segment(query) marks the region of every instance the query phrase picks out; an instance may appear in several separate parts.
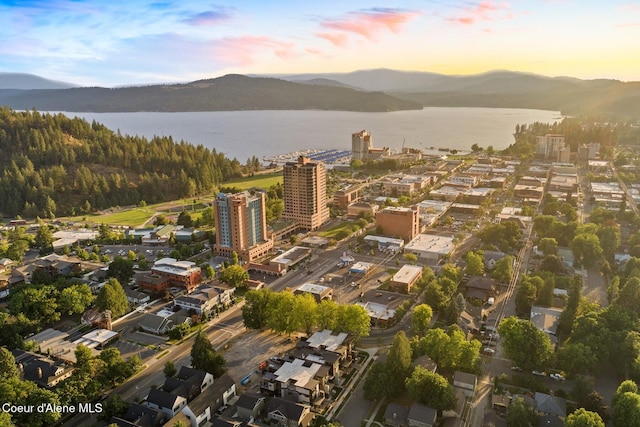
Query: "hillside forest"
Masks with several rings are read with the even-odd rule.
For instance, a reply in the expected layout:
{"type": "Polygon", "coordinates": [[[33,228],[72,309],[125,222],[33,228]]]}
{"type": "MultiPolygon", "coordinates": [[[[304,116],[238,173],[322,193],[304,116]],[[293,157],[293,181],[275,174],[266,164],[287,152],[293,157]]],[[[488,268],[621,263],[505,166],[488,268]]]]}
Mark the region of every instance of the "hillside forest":
{"type": "Polygon", "coordinates": [[[195,146],[184,141],[176,142],[170,137],[155,137],[150,140],[143,137],[126,135],[110,130],[101,124],[58,114],[40,113],[36,111],[17,112],[7,108],[0,108],[0,115],[0,190],[0,215],[51,218],[64,215],[72,215],[117,206],[135,205],[142,201],[152,203],[193,196],[214,190],[220,183],[258,168],[259,161],[255,156],[243,165],[236,159],[228,159],[222,154],[199,145],[195,146]]]}

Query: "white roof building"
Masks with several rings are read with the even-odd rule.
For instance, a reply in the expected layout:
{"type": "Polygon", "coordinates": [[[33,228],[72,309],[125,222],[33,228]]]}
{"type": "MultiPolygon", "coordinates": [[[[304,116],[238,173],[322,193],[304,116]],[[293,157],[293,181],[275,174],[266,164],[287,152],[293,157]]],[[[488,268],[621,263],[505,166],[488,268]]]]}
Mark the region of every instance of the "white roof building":
{"type": "Polygon", "coordinates": [[[404,253],[412,253],[421,258],[432,260],[439,260],[449,255],[454,248],[453,237],[427,234],[419,234],[405,246],[404,253]]]}

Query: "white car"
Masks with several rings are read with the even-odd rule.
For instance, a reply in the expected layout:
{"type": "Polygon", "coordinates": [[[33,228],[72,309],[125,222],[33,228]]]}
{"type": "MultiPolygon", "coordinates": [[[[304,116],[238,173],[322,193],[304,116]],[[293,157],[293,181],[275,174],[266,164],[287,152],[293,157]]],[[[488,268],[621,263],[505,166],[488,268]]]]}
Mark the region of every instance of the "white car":
{"type": "Polygon", "coordinates": [[[557,373],[553,373],[549,375],[550,378],[557,381],[565,381],[565,377],[562,375],[557,373]]]}
{"type": "Polygon", "coordinates": [[[488,347],[484,347],[482,351],[484,354],[491,355],[495,354],[495,349],[488,347]]]}
{"type": "Polygon", "coordinates": [[[533,373],[532,374],[536,376],[547,376],[547,373],[545,372],[543,372],[535,370],[531,372],[533,373]]]}

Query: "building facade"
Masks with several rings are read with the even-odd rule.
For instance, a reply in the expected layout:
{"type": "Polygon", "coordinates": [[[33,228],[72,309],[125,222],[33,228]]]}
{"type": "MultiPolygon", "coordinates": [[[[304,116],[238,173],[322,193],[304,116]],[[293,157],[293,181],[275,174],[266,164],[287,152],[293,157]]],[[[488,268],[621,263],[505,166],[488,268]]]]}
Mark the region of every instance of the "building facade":
{"type": "Polygon", "coordinates": [[[220,255],[230,257],[234,251],[238,254],[239,259],[250,262],[266,255],[273,247],[273,240],[267,235],[265,201],[265,194],[261,192],[253,193],[243,192],[236,194],[218,194],[214,203],[215,209],[216,231],[216,243],[213,249],[220,255]]]}
{"type": "Polygon", "coordinates": [[[311,231],[316,230],[330,219],[330,212],[327,205],[326,184],[326,170],[324,164],[312,162],[309,158],[301,156],[297,162],[289,162],[284,165],[283,174],[284,211],[282,215],[282,219],[296,221],[300,228],[311,231]]]}
{"type": "Polygon", "coordinates": [[[376,215],[376,225],[381,227],[383,235],[396,236],[400,236],[406,243],[419,234],[419,219],[418,208],[389,207],[379,211],[376,215]]]}

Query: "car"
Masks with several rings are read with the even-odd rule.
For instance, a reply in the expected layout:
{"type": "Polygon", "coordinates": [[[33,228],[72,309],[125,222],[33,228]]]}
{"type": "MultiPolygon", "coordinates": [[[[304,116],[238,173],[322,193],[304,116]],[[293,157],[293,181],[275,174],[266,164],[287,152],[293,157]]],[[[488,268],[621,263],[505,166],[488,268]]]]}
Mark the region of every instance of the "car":
{"type": "Polygon", "coordinates": [[[374,295],[377,297],[383,296],[382,295],[382,293],[380,292],[378,292],[374,295]]]}
{"type": "Polygon", "coordinates": [[[216,412],[218,413],[216,414],[222,414],[228,409],[228,405],[224,405],[219,408],[218,408],[216,412]]]}
{"type": "Polygon", "coordinates": [[[517,366],[512,366],[510,369],[513,371],[518,372],[522,372],[522,368],[521,368],[517,366]]]}
{"type": "Polygon", "coordinates": [[[549,375],[550,378],[557,381],[565,381],[565,377],[562,375],[558,373],[553,373],[549,375]]]}
{"type": "Polygon", "coordinates": [[[497,344],[498,343],[494,340],[486,340],[482,342],[483,345],[487,347],[495,347],[497,344]]]}
{"type": "Polygon", "coordinates": [[[495,349],[488,347],[484,347],[482,351],[484,354],[491,355],[495,354],[495,349]]]}
{"type": "Polygon", "coordinates": [[[545,372],[540,371],[536,370],[532,371],[532,373],[534,376],[547,376],[547,373],[545,372]]]}

